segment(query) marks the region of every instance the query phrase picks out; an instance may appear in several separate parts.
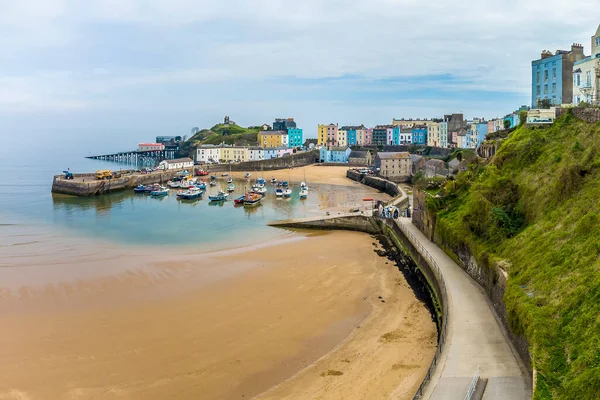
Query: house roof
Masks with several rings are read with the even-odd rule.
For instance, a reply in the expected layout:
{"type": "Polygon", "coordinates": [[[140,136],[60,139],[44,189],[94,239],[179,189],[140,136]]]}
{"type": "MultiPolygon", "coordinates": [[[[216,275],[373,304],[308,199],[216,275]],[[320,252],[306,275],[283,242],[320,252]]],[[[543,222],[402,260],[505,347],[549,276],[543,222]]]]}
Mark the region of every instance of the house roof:
{"type": "Polygon", "coordinates": [[[449,161],[448,165],[452,167],[458,166],[460,163],[460,161],[456,158],[455,158],[450,161],[449,161]]]}
{"type": "Polygon", "coordinates": [[[366,158],[369,151],[351,151],[349,158],[366,158]]]}
{"type": "Polygon", "coordinates": [[[441,160],[435,159],[431,159],[426,162],[427,167],[428,166],[433,166],[443,168],[445,167],[445,163],[441,160]]]}
{"type": "Polygon", "coordinates": [[[411,155],[407,152],[380,152],[376,155],[381,159],[411,159],[411,155]]]}
{"type": "Polygon", "coordinates": [[[258,146],[251,146],[247,148],[250,150],[263,150],[263,148],[258,146]]]}
{"type": "Polygon", "coordinates": [[[286,135],[289,133],[286,131],[263,131],[258,134],[265,135],[286,135]]]}
{"type": "Polygon", "coordinates": [[[410,155],[413,163],[415,163],[421,161],[423,158],[424,157],[419,155],[413,154],[410,155]]]}
{"type": "Polygon", "coordinates": [[[349,147],[341,147],[333,146],[328,150],[333,151],[341,151],[345,152],[348,148],[349,147]]]}
{"type": "Polygon", "coordinates": [[[177,158],[179,159],[165,160],[164,160],[166,163],[171,164],[181,163],[192,162],[193,164],[193,160],[190,158],[177,158]]]}

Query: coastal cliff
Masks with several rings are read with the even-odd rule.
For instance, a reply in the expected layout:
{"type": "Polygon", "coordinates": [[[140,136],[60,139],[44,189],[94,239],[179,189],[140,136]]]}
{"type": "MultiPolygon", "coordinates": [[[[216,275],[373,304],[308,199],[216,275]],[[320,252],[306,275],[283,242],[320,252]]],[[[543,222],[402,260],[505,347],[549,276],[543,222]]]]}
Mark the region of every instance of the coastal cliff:
{"type": "Polygon", "coordinates": [[[502,143],[488,165],[475,164],[452,181],[448,181],[437,198],[421,192],[415,195],[414,223],[483,286],[501,319],[509,329],[513,343],[534,374],[534,399],[565,399],[596,398],[600,385],[600,280],[600,204],[597,200],[600,190],[600,125],[584,122],[568,112],[547,128],[520,126],[502,143]]]}

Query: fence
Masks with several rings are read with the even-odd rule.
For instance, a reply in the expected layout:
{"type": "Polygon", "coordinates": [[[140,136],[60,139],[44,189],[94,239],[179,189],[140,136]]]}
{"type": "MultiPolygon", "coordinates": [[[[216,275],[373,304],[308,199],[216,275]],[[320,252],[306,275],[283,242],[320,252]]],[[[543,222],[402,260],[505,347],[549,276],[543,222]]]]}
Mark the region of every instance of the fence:
{"type": "Polygon", "coordinates": [[[448,314],[448,299],[446,287],[443,275],[438,265],[431,255],[414,235],[405,225],[398,221],[389,219],[385,221],[400,230],[408,240],[415,248],[421,257],[423,257],[429,266],[431,271],[435,278],[439,287],[438,300],[441,305],[442,320],[437,350],[424,379],[412,400],[418,400],[422,398],[424,389],[429,382],[433,373],[437,366],[445,342],[448,314]]]}

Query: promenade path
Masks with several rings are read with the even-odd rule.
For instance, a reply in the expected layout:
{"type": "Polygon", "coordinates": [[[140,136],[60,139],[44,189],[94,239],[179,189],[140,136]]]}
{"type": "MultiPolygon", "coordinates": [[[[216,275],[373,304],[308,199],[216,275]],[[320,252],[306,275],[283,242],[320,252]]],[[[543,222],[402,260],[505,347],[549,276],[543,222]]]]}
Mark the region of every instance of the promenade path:
{"type": "Polygon", "coordinates": [[[442,400],[463,400],[479,366],[481,378],[488,380],[482,400],[526,400],[531,398],[530,378],[522,370],[516,355],[496,318],[495,314],[480,286],[434,243],[427,239],[408,218],[400,218],[394,222],[404,225],[413,236],[407,239],[419,242],[439,266],[445,282],[448,298],[448,314],[446,340],[436,369],[424,392],[423,399],[442,400]]]}

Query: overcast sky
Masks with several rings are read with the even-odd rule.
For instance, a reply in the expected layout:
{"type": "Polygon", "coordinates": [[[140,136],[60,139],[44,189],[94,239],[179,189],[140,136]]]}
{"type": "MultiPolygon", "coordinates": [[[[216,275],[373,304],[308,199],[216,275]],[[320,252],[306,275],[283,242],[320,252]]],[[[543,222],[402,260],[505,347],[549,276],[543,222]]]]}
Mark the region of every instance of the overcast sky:
{"type": "Polygon", "coordinates": [[[586,55],[590,50],[590,38],[600,22],[600,11],[597,0],[580,0],[576,3],[559,0],[247,0],[0,0],[0,132],[23,130],[32,135],[66,133],[81,137],[99,132],[136,143],[159,134],[188,134],[191,127],[209,127],[227,115],[242,125],[269,123],[276,117],[294,117],[309,136],[315,136],[317,123],[363,124],[390,123],[393,117],[427,117],[462,111],[468,116],[498,117],[530,101],[530,63],[544,49],[568,48],[574,42],[584,43],[586,55]]]}

